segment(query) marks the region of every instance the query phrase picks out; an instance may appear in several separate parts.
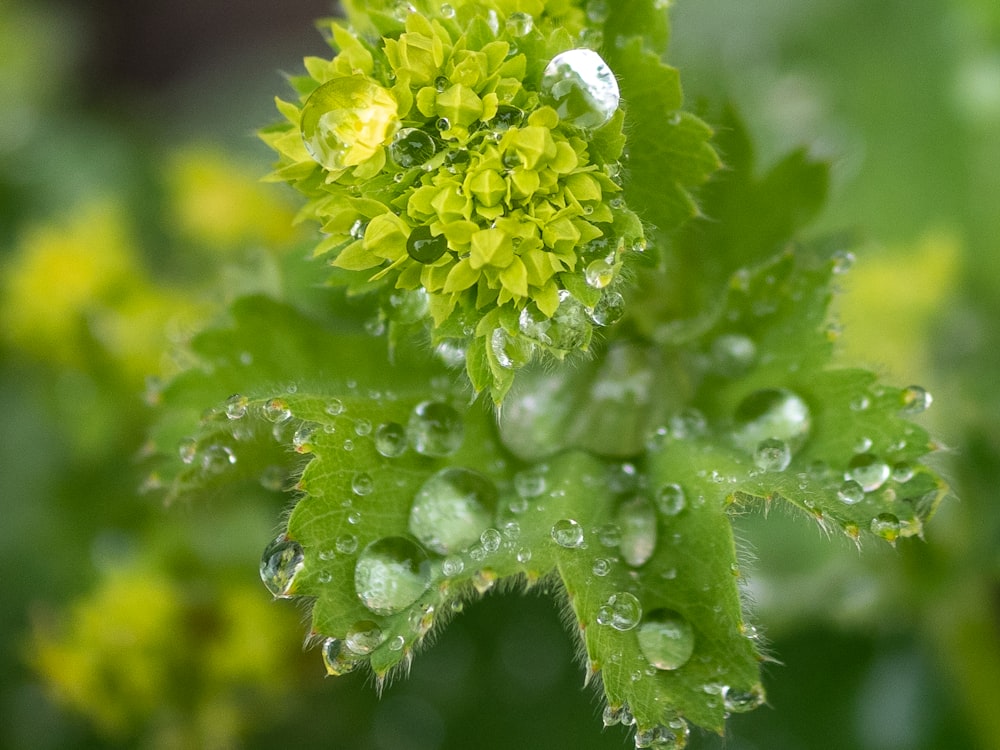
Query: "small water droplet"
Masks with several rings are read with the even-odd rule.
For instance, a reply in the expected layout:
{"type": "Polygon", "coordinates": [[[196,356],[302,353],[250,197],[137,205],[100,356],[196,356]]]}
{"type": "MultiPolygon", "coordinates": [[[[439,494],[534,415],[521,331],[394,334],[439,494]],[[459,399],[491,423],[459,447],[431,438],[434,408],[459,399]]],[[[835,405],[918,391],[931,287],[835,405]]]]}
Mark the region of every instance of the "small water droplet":
{"type": "Polygon", "coordinates": [[[382,456],[393,458],[401,455],[407,450],[407,441],[406,430],[401,424],[394,422],[387,422],[382,424],[375,430],[374,439],[375,448],[382,456]]]}
{"type": "Polygon", "coordinates": [[[850,505],[854,505],[862,501],[865,496],[864,488],[856,481],[851,479],[843,482],[839,488],[837,494],[838,499],[845,504],[850,505]]]}
{"type": "Polygon", "coordinates": [[[490,526],[497,501],[497,490],[493,482],[483,475],[460,467],[442,469],[427,479],[416,495],[409,516],[409,531],[426,547],[440,554],[447,555],[462,549],[479,540],[484,529],[490,526]]]}
{"type": "Polygon", "coordinates": [[[412,229],[407,240],[407,252],[412,259],[420,263],[429,264],[439,260],[448,250],[447,239],[444,234],[434,235],[429,225],[422,225],[412,229]]]}
{"type": "Polygon", "coordinates": [[[544,101],[555,108],[561,119],[577,127],[591,129],[599,128],[612,118],[620,103],[620,90],[614,75],[603,59],[593,50],[580,48],[560,53],[549,62],[543,74],[540,88],[544,101]]]}
{"type": "Polygon", "coordinates": [[[897,482],[901,483],[905,483],[911,480],[915,474],[915,469],[914,465],[906,461],[902,461],[895,464],[892,468],[892,479],[897,482]]]}
{"type": "Polygon", "coordinates": [[[737,444],[752,455],[761,441],[774,437],[785,442],[790,451],[795,451],[805,442],[811,427],[811,415],[808,406],[797,394],[783,388],[769,388],[754,392],[744,399],[737,408],[734,417],[734,438],[737,444]]]}
{"type": "Polygon", "coordinates": [[[622,592],[611,595],[608,599],[599,609],[596,618],[597,624],[609,626],[619,631],[630,631],[638,625],[642,617],[642,607],[638,600],[633,594],[626,592],[622,592]]]}
{"type": "Polygon", "coordinates": [[[615,265],[604,259],[597,259],[588,264],[585,270],[585,279],[587,284],[592,287],[598,289],[603,289],[614,280],[616,273],[615,265]]]}
{"type": "Polygon", "coordinates": [[[842,274],[847,273],[853,267],[856,258],[853,252],[843,250],[833,253],[833,272],[836,274],[842,274]]]}
{"type": "Polygon", "coordinates": [[[349,628],[344,642],[348,650],[354,654],[363,656],[369,654],[385,640],[381,628],[374,622],[369,620],[357,621],[349,628]]]}
{"type": "Polygon", "coordinates": [[[782,471],[787,468],[791,461],[791,451],[786,441],[776,438],[766,438],[757,445],[754,454],[754,462],[759,469],[770,472],[775,471],[782,471]]]}
{"type": "Polygon", "coordinates": [[[347,555],[353,554],[357,550],[358,544],[358,538],[352,534],[343,534],[338,536],[335,542],[336,551],[340,554],[347,555]]]}
{"type": "Polygon", "coordinates": [[[448,19],[454,18],[456,13],[455,9],[451,4],[445,3],[440,6],[440,12],[442,17],[448,19]]]}
{"type": "Polygon", "coordinates": [[[860,485],[865,492],[871,492],[877,490],[889,479],[891,471],[888,465],[873,454],[864,453],[854,456],[848,464],[848,476],[860,485]]]}
{"type": "Polygon", "coordinates": [[[486,593],[492,589],[496,583],[497,577],[495,572],[488,569],[484,569],[473,574],[472,579],[472,583],[477,592],[482,595],[486,593]]]}
{"type": "Polygon", "coordinates": [[[638,496],[619,505],[617,517],[620,534],[619,550],[626,563],[633,567],[638,567],[646,563],[652,556],[655,550],[657,535],[657,519],[652,504],[644,497],[638,496]]]}
{"type": "Polygon", "coordinates": [[[541,467],[537,467],[519,472],[514,476],[513,482],[515,490],[521,498],[532,499],[541,496],[545,491],[547,486],[545,469],[541,467]]]}
{"type": "Polygon", "coordinates": [[[578,522],[572,519],[560,519],[553,524],[550,531],[551,538],[560,546],[566,548],[577,548],[582,546],[584,541],[584,533],[583,529],[578,522]]]}
{"type": "Polygon", "coordinates": [[[283,399],[277,398],[272,398],[265,402],[263,406],[263,413],[265,418],[271,422],[277,424],[281,424],[286,422],[291,419],[292,414],[287,404],[283,399]]]}
{"type": "Polygon", "coordinates": [[[522,12],[515,12],[510,14],[507,18],[505,26],[509,35],[518,38],[528,35],[533,30],[533,18],[530,14],[522,12]]]}
{"type": "Polygon", "coordinates": [[[219,473],[237,463],[237,459],[236,455],[230,447],[218,444],[214,444],[206,447],[200,454],[200,466],[203,471],[209,474],[219,473]]]}
{"type": "Polygon", "coordinates": [[[890,542],[895,542],[899,535],[901,526],[899,519],[894,515],[890,513],[881,513],[872,519],[870,527],[872,533],[890,542]]]}
{"type": "Polygon", "coordinates": [[[680,750],[687,745],[690,730],[687,723],[679,719],[667,725],[658,725],[635,733],[635,747],[639,750],[680,750]]]}
{"type": "Polygon", "coordinates": [[[445,403],[433,401],[425,401],[415,406],[407,426],[407,436],[410,444],[417,453],[433,457],[443,457],[454,453],[460,446],[464,437],[464,423],[458,412],[452,407],[445,403]]]}
{"type": "Polygon", "coordinates": [[[364,606],[375,614],[390,615],[402,611],[416,601],[430,585],[430,567],[428,555],[419,545],[406,537],[385,537],[369,544],[358,556],[355,571],[355,586],[357,595],[364,606]]]}
{"type": "Polygon", "coordinates": [[[339,638],[327,638],[322,645],[322,656],[328,674],[332,676],[340,676],[349,673],[357,667],[359,662],[351,657],[347,652],[345,645],[339,638]]]}
{"type": "Polygon", "coordinates": [[[295,451],[301,453],[310,453],[313,449],[313,444],[316,434],[315,425],[303,424],[295,432],[292,439],[292,444],[295,451]]]}
{"type": "Polygon", "coordinates": [[[732,333],[719,335],[711,344],[711,353],[714,370],[720,374],[729,377],[737,377],[746,373],[753,365],[757,356],[757,347],[753,340],[746,335],[732,333]]]}
{"type": "Polygon", "coordinates": [[[901,410],[904,414],[911,415],[919,414],[925,411],[932,403],[933,399],[930,393],[925,389],[918,385],[911,385],[903,390],[901,396],[901,410]]]}
{"type": "Polygon", "coordinates": [[[867,395],[861,394],[852,399],[849,404],[849,408],[854,411],[866,411],[870,406],[870,400],[867,395]]]}
{"type": "Polygon", "coordinates": [[[325,413],[330,416],[338,416],[344,412],[344,403],[339,399],[331,399],[324,408],[325,413]]]}
{"type": "Polygon", "coordinates": [[[528,563],[532,558],[532,552],[529,548],[523,547],[518,550],[516,554],[516,558],[519,563],[524,564],[528,563]]]}
{"type": "Polygon", "coordinates": [[[765,695],[763,687],[759,684],[746,691],[735,690],[731,687],[727,686],[723,691],[723,702],[726,711],[733,713],[743,713],[756,709],[764,703],[765,695]]]}
{"type": "Polygon", "coordinates": [[[481,533],[480,541],[484,549],[487,553],[495,552],[499,549],[502,542],[502,537],[499,531],[494,528],[488,528],[481,533]]]}
{"type": "Polygon", "coordinates": [[[358,472],[352,479],[351,483],[352,491],[359,496],[367,496],[374,490],[374,481],[371,475],[366,472],[358,472]]]}
{"type": "Polygon", "coordinates": [[[661,514],[669,517],[676,516],[684,510],[687,504],[687,500],[686,495],[683,489],[679,484],[672,483],[663,486],[657,492],[655,496],[656,504],[661,514]]]}
{"type": "Polygon", "coordinates": [[[602,577],[607,576],[612,567],[612,561],[606,558],[595,558],[592,568],[592,571],[595,576],[602,577]]]}
{"type": "Polygon", "coordinates": [[[464,569],[464,562],[460,555],[453,555],[445,558],[442,563],[442,571],[445,576],[450,577],[460,575],[464,569]]]}
{"type": "Polygon", "coordinates": [[[234,394],[227,399],[225,406],[225,415],[231,420],[236,420],[242,418],[247,412],[249,401],[247,397],[238,394],[234,394]]]}
{"type": "Polygon", "coordinates": [[[615,323],[623,317],[625,310],[625,301],[623,296],[617,291],[607,291],[602,296],[589,314],[589,316],[595,324],[602,327],[611,325],[615,323]]]}
{"type": "Polygon", "coordinates": [[[677,612],[663,608],[649,613],[639,627],[638,638],[640,648],[650,664],[661,670],[675,670],[687,663],[694,651],[695,639],[694,631],[689,622],[677,612]]]}
{"type": "Polygon", "coordinates": [[[184,464],[192,464],[194,461],[197,454],[197,442],[195,438],[189,438],[191,437],[183,439],[178,446],[178,453],[180,458],[184,464]]]}
{"type": "Polygon", "coordinates": [[[615,523],[609,523],[603,525],[597,529],[598,540],[602,546],[609,548],[617,547],[621,540],[621,530],[615,523]]]}
{"type": "Polygon", "coordinates": [[[304,563],[304,553],[302,547],[296,542],[281,536],[265,548],[260,562],[260,575],[264,584],[275,598],[287,598],[290,593],[295,577],[302,568],[304,563]]]}
{"type": "Polygon", "coordinates": [[[391,93],[363,75],[340,76],[321,85],[312,93],[302,109],[300,124],[303,141],[312,158],[327,170],[338,171],[360,164],[373,156],[398,126],[397,105],[391,93]]]}

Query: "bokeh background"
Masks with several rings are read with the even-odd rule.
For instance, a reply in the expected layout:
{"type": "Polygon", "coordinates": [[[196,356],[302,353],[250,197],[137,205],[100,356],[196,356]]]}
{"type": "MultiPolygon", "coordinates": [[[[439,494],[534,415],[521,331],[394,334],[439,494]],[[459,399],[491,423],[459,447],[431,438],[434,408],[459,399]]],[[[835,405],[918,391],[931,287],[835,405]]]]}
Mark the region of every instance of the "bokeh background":
{"type": "MultiPolygon", "coordinates": [[[[336,10],[328,1],[168,0],[161,2],[5,0],[0,4],[0,495],[0,746],[12,748],[220,748],[289,746],[379,750],[457,750],[461,748],[624,748],[632,743],[620,728],[601,730],[597,697],[586,689],[555,605],[538,595],[511,602],[496,594],[468,609],[380,700],[362,675],[325,679],[318,653],[301,651],[304,614],[287,602],[272,602],[256,576],[260,550],[275,528],[285,501],[275,490],[167,508],[144,488],[144,433],[154,410],[158,380],[183,365],[178,346],[233,297],[249,291],[280,292],[282,262],[303,249],[294,196],[259,181],[271,159],[253,132],[274,119],[272,100],[305,55],[329,53],[311,22],[336,10]]],[[[740,538],[755,558],[749,586],[775,662],[766,667],[769,706],[733,719],[725,738],[695,735],[694,748],[917,750],[1000,747],[1000,324],[1000,6],[993,0],[680,0],[673,12],[672,62],[680,67],[689,102],[711,117],[726,100],[735,103],[757,142],[760,167],[800,145],[832,162],[833,195],[813,234],[847,230],[857,237],[857,260],[835,304],[842,362],[869,365],[897,384],[921,383],[936,396],[924,419],[945,446],[938,465],[956,489],[920,541],[855,548],[821,536],[806,520],[779,513],[737,519],[740,538]]]]}

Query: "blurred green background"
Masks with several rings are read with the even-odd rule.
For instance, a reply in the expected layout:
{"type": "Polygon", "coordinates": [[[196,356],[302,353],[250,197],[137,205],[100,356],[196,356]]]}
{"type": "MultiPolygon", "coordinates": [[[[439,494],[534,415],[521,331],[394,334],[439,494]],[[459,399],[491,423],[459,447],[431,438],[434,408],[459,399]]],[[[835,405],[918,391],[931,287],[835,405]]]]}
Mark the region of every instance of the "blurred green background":
{"type": "MultiPolygon", "coordinates": [[[[145,3],[4,1],[0,6],[0,393],[0,554],[6,581],[0,592],[0,746],[12,748],[218,748],[286,746],[386,750],[484,748],[622,748],[632,744],[620,727],[602,731],[596,694],[581,688],[582,674],[553,603],[531,595],[512,606],[497,594],[469,608],[380,700],[361,674],[326,680],[318,653],[301,651],[305,615],[287,602],[272,603],[256,576],[260,550],[276,526],[286,500],[271,487],[249,496],[164,508],[143,468],[144,433],[155,406],[158,379],[183,366],[180,344],[233,297],[252,290],[281,294],[281,264],[304,249],[291,195],[258,181],[272,159],[252,133],[273,119],[272,96],[287,93],[280,72],[298,72],[302,56],[328,51],[310,21],[334,9],[324,0],[263,4],[247,0],[145,3]]],[[[799,144],[832,162],[832,200],[813,233],[848,230],[858,238],[857,260],[836,303],[843,362],[871,366],[900,386],[914,381],[932,390],[936,403],[924,418],[946,447],[939,466],[956,488],[921,541],[861,550],[824,538],[804,519],[779,513],[737,519],[738,533],[754,562],[748,589],[776,662],[765,669],[769,706],[732,720],[726,738],[696,735],[693,748],[917,750],[1000,747],[1000,504],[1000,160],[1000,6],[993,0],[756,0],[686,0],[674,8],[671,62],[680,67],[690,103],[711,118],[725,100],[736,103],[757,142],[761,167],[799,144]]]]}

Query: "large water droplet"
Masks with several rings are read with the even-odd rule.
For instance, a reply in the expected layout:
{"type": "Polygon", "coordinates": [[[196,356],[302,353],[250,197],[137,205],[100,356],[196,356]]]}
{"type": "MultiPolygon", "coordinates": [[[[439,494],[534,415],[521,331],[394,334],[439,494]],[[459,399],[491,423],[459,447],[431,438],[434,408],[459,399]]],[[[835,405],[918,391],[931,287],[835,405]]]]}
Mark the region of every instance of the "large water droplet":
{"type": "Polygon", "coordinates": [[[648,614],[639,628],[638,637],[640,648],[648,661],[656,668],[662,670],[675,670],[687,663],[693,653],[695,642],[694,632],[689,622],[677,612],[667,609],[658,609],[648,614]]]}
{"type": "Polygon", "coordinates": [[[904,389],[901,395],[902,408],[903,414],[913,415],[921,413],[927,409],[931,404],[933,399],[930,393],[922,387],[917,385],[913,385],[904,389]]]}
{"type": "Polygon", "coordinates": [[[612,325],[623,317],[625,310],[625,301],[623,296],[617,291],[606,291],[588,315],[595,324],[602,327],[612,325]]]}
{"type": "Polygon", "coordinates": [[[619,106],[620,98],[619,87],[614,75],[600,55],[589,49],[573,49],[556,55],[545,68],[540,87],[544,101],[555,108],[561,119],[577,127],[590,129],[599,128],[610,120],[619,106]]]}
{"type": "Polygon", "coordinates": [[[464,423],[458,412],[452,407],[445,403],[433,401],[425,401],[415,406],[407,426],[407,435],[411,446],[420,454],[433,457],[443,457],[455,452],[461,445],[464,435],[464,423]]]}
{"type": "Polygon", "coordinates": [[[429,226],[422,225],[412,229],[407,240],[407,252],[411,258],[420,263],[428,264],[436,261],[443,256],[448,249],[447,239],[444,234],[435,236],[429,226]]]}
{"type": "Polygon", "coordinates": [[[577,548],[583,545],[584,539],[584,533],[583,529],[578,522],[572,519],[560,519],[554,523],[550,530],[551,538],[560,546],[566,548],[577,548]]]}
{"type": "Polygon", "coordinates": [[[642,617],[642,608],[640,602],[633,594],[626,592],[620,592],[610,596],[606,603],[599,608],[596,618],[598,624],[608,626],[620,631],[627,631],[637,627],[642,617]]]}
{"type": "Polygon", "coordinates": [[[447,555],[462,549],[479,540],[483,530],[490,526],[497,501],[497,490],[494,484],[485,476],[464,468],[446,468],[431,476],[416,494],[409,518],[409,531],[425,546],[441,555],[447,555]]]}
{"type": "Polygon", "coordinates": [[[871,492],[880,488],[889,478],[891,474],[891,469],[886,463],[873,454],[863,453],[853,457],[848,466],[848,476],[859,484],[865,492],[871,492]]]}
{"type": "Polygon", "coordinates": [[[397,105],[390,92],[360,74],[336,78],[321,85],[312,93],[302,109],[300,126],[304,143],[311,156],[326,169],[336,171],[360,164],[368,159],[382,146],[398,125],[397,105]]]}
{"type": "Polygon", "coordinates": [[[655,551],[657,535],[657,523],[656,514],[651,503],[645,497],[639,496],[621,504],[618,510],[617,518],[620,531],[619,549],[623,558],[629,566],[637,567],[646,563],[655,551]]]}
{"type": "Polygon", "coordinates": [[[426,162],[436,151],[434,139],[425,131],[415,128],[404,128],[397,132],[389,148],[389,154],[393,161],[402,168],[410,168],[418,166],[426,162]]]}
{"type": "Polygon", "coordinates": [[[856,481],[852,479],[842,483],[837,492],[837,496],[840,501],[847,505],[854,505],[862,501],[865,496],[865,492],[862,486],[856,481]]]}
{"type": "Polygon", "coordinates": [[[811,413],[805,401],[792,391],[779,388],[769,388],[754,392],[744,399],[737,408],[734,417],[734,438],[737,444],[753,456],[759,443],[769,438],[773,438],[784,441],[793,453],[806,441],[811,425],[811,413]]]}
{"type": "Polygon", "coordinates": [[[428,556],[421,547],[411,540],[404,537],[387,537],[371,543],[359,554],[355,569],[355,584],[356,592],[363,605],[375,614],[390,615],[402,611],[416,601],[430,585],[430,566],[428,556]]]}
{"type": "Polygon", "coordinates": [[[285,598],[289,596],[296,575],[302,569],[304,562],[304,553],[302,547],[296,542],[281,536],[266,547],[262,555],[260,566],[260,575],[264,584],[275,598],[285,598]]]}

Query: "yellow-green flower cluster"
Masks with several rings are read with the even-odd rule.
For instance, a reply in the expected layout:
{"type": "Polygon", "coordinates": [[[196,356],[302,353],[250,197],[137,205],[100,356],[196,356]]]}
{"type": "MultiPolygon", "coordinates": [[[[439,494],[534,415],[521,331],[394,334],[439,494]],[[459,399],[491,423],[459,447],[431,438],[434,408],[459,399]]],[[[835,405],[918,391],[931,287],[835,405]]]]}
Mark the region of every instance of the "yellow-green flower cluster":
{"type": "Polygon", "coordinates": [[[332,43],[338,53],[332,60],[306,59],[308,78],[296,79],[300,103],[277,103],[288,121],[263,134],[282,157],[274,176],[291,182],[310,198],[303,215],[319,222],[325,235],[316,252],[329,258],[339,277],[359,289],[377,286],[425,295],[436,339],[463,338],[467,368],[476,388],[490,386],[496,398],[510,385],[507,372],[525,363],[537,347],[560,356],[588,345],[593,325],[610,324],[622,302],[614,286],[625,254],[642,244],[642,226],[622,201],[618,162],[624,143],[616,80],[599,57],[566,31],[567,19],[582,27],[583,12],[563,0],[468,1],[418,10],[409,5],[396,14],[354,14],[350,26],[331,23],[332,43]],[[562,331],[572,319],[573,332],[562,331]]]}

